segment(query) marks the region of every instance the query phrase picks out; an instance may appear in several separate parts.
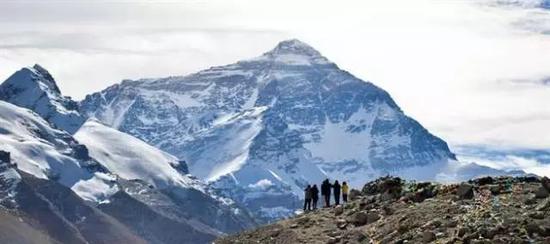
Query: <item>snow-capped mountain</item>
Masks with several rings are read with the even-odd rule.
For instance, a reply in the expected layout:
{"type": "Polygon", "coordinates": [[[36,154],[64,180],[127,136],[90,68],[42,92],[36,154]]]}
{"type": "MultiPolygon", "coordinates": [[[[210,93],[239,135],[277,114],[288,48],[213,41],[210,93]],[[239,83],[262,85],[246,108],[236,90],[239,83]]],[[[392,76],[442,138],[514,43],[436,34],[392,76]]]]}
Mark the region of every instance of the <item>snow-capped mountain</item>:
{"type": "MultiPolygon", "coordinates": [[[[31,177],[59,183],[75,192],[79,197],[95,206],[121,222],[143,239],[152,243],[206,243],[223,234],[244,230],[255,225],[255,221],[251,218],[245,209],[239,207],[230,199],[217,195],[204,183],[190,175],[185,162],[132,136],[106,126],[93,119],[77,126],[74,136],[60,129],[53,128],[56,121],[46,121],[37,113],[0,100],[0,150],[11,154],[11,161],[18,169],[31,177]],[[159,220],[144,224],[149,219],[159,220]],[[133,208],[142,209],[138,213],[133,208]]],[[[42,108],[53,108],[53,114],[63,107],[56,99],[63,98],[66,103],[77,104],[68,98],[62,97],[54,81],[45,69],[37,65],[32,68],[25,68],[10,77],[0,88],[0,94],[10,94],[9,99],[38,110],[42,108]],[[41,100],[25,96],[37,91],[48,91],[41,100]]],[[[9,171],[2,171],[0,175],[0,182],[7,193],[14,178],[9,171]]],[[[74,118],[84,118],[77,109],[70,111],[73,116],[64,118],[68,121],[74,118]]]]}
{"type": "Polygon", "coordinates": [[[371,83],[359,79],[341,69],[310,46],[297,40],[288,40],[280,43],[272,50],[256,58],[224,66],[210,68],[188,76],[153,79],[128,80],[86,97],[80,108],[86,115],[139,138],[187,161],[191,173],[207,181],[221,192],[252,210],[258,218],[265,220],[290,215],[303,188],[309,183],[318,183],[326,177],[347,181],[356,187],[380,175],[391,174],[420,179],[458,180],[472,176],[472,165],[459,163],[444,141],[433,135],[413,119],[405,115],[388,93],[371,83]]]}
{"type": "Polygon", "coordinates": [[[116,191],[116,186],[111,182],[112,178],[100,164],[89,156],[86,147],[75,140],[71,135],[66,132],[53,128],[37,114],[29,110],[5,102],[0,100],[0,150],[11,153],[11,160],[21,170],[42,179],[52,179],[72,189],[83,198],[90,201],[99,202],[107,198],[116,191]]]}
{"type": "Polygon", "coordinates": [[[32,67],[25,67],[15,73],[0,85],[0,99],[16,105],[33,110],[57,128],[64,130],[72,134],[84,123],[85,119],[78,111],[78,104],[68,97],[63,97],[51,74],[45,69],[39,65],[35,65],[32,67]]]}

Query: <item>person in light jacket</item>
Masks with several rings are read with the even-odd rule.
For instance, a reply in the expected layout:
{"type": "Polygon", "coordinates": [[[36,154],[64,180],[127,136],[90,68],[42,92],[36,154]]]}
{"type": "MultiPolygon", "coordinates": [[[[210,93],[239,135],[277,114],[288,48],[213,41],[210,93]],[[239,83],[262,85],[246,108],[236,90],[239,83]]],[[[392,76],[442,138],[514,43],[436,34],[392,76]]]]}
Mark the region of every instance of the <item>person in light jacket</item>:
{"type": "Polygon", "coordinates": [[[342,184],[342,194],[343,202],[346,203],[347,203],[348,199],[349,187],[345,181],[342,184]]]}

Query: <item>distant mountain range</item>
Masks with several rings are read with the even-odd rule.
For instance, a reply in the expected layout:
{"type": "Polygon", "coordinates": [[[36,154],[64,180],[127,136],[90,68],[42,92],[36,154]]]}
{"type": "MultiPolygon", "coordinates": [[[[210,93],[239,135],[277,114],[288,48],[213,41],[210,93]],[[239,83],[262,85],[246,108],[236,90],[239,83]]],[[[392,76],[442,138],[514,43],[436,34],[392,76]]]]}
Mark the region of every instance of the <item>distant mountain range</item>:
{"type": "Polygon", "coordinates": [[[342,70],[310,46],[298,40],[288,40],[280,43],[272,50],[258,57],[180,77],[154,79],[126,80],[77,102],[62,95],[52,75],[44,68],[38,65],[21,69],[0,85],[0,147],[0,151],[10,154],[0,165],[4,173],[0,173],[2,209],[0,215],[9,218],[24,215],[38,225],[20,225],[23,229],[36,232],[36,236],[62,242],[103,242],[206,243],[223,234],[236,232],[292,215],[298,207],[303,188],[308,184],[319,183],[326,178],[347,181],[356,188],[369,180],[388,174],[419,180],[458,181],[482,175],[519,174],[523,172],[506,172],[470,163],[459,162],[443,140],[433,135],[413,119],[405,115],[387,92],[342,70]],[[24,207],[37,196],[48,206],[41,210],[52,214],[65,225],[56,228],[50,227],[49,218],[24,207]],[[107,233],[98,241],[91,233],[111,227],[119,231],[107,233]],[[58,198],[57,192],[63,192],[69,202],[58,198]]]}

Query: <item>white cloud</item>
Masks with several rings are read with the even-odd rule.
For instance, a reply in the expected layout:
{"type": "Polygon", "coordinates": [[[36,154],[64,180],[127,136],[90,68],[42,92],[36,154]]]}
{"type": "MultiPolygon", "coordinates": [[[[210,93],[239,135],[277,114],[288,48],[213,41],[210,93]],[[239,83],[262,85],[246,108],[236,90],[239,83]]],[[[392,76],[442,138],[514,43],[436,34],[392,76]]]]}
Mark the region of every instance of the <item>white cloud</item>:
{"type": "Polygon", "coordinates": [[[157,77],[189,73],[215,65],[222,65],[261,54],[283,39],[296,37],[312,45],[341,67],[366,80],[370,80],[388,91],[407,114],[417,119],[431,131],[453,144],[484,144],[539,148],[550,148],[550,105],[550,86],[534,82],[518,82],[544,79],[550,75],[550,35],[544,35],[550,28],[550,13],[537,7],[540,1],[323,1],[248,1],[242,0],[216,1],[86,1],[14,1],[2,2],[0,16],[0,80],[24,66],[40,63],[51,71],[65,93],[79,98],[126,78],[157,77]]]}
{"type": "Polygon", "coordinates": [[[503,158],[497,159],[490,159],[482,157],[468,156],[459,156],[459,160],[465,162],[474,162],[477,164],[497,169],[506,170],[522,170],[527,173],[550,177],[550,164],[545,164],[535,159],[510,155],[503,158]]]}

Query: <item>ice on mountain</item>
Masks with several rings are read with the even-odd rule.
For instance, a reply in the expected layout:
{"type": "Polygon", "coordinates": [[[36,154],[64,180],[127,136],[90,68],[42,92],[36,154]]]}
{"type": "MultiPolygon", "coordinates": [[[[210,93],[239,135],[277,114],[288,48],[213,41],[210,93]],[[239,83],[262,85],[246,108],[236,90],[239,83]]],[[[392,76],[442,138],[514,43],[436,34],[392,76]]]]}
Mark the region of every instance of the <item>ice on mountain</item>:
{"type": "Polygon", "coordinates": [[[0,127],[2,131],[0,135],[0,150],[10,152],[12,162],[20,170],[33,175],[38,178],[54,180],[70,188],[74,188],[76,193],[88,200],[97,200],[108,197],[108,193],[104,192],[98,186],[110,185],[110,181],[101,175],[102,168],[92,159],[78,151],[81,145],[66,132],[52,128],[49,123],[45,121],[37,114],[29,110],[4,102],[0,100],[0,127]]]}
{"type": "Polygon", "coordinates": [[[96,172],[93,177],[87,179],[83,179],[74,184],[71,188],[72,192],[73,191],[83,199],[94,203],[103,204],[109,202],[109,198],[120,190],[116,181],[116,177],[104,173],[96,172]]]}
{"type": "Polygon", "coordinates": [[[134,179],[144,180],[158,188],[166,188],[170,186],[188,186],[192,183],[184,174],[184,172],[178,172],[174,166],[180,163],[177,158],[154,147],[138,139],[104,125],[97,121],[90,119],[76,132],[75,137],[78,141],[87,145],[91,156],[100,162],[111,172],[121,177],[129,180],[134,179]]]}

